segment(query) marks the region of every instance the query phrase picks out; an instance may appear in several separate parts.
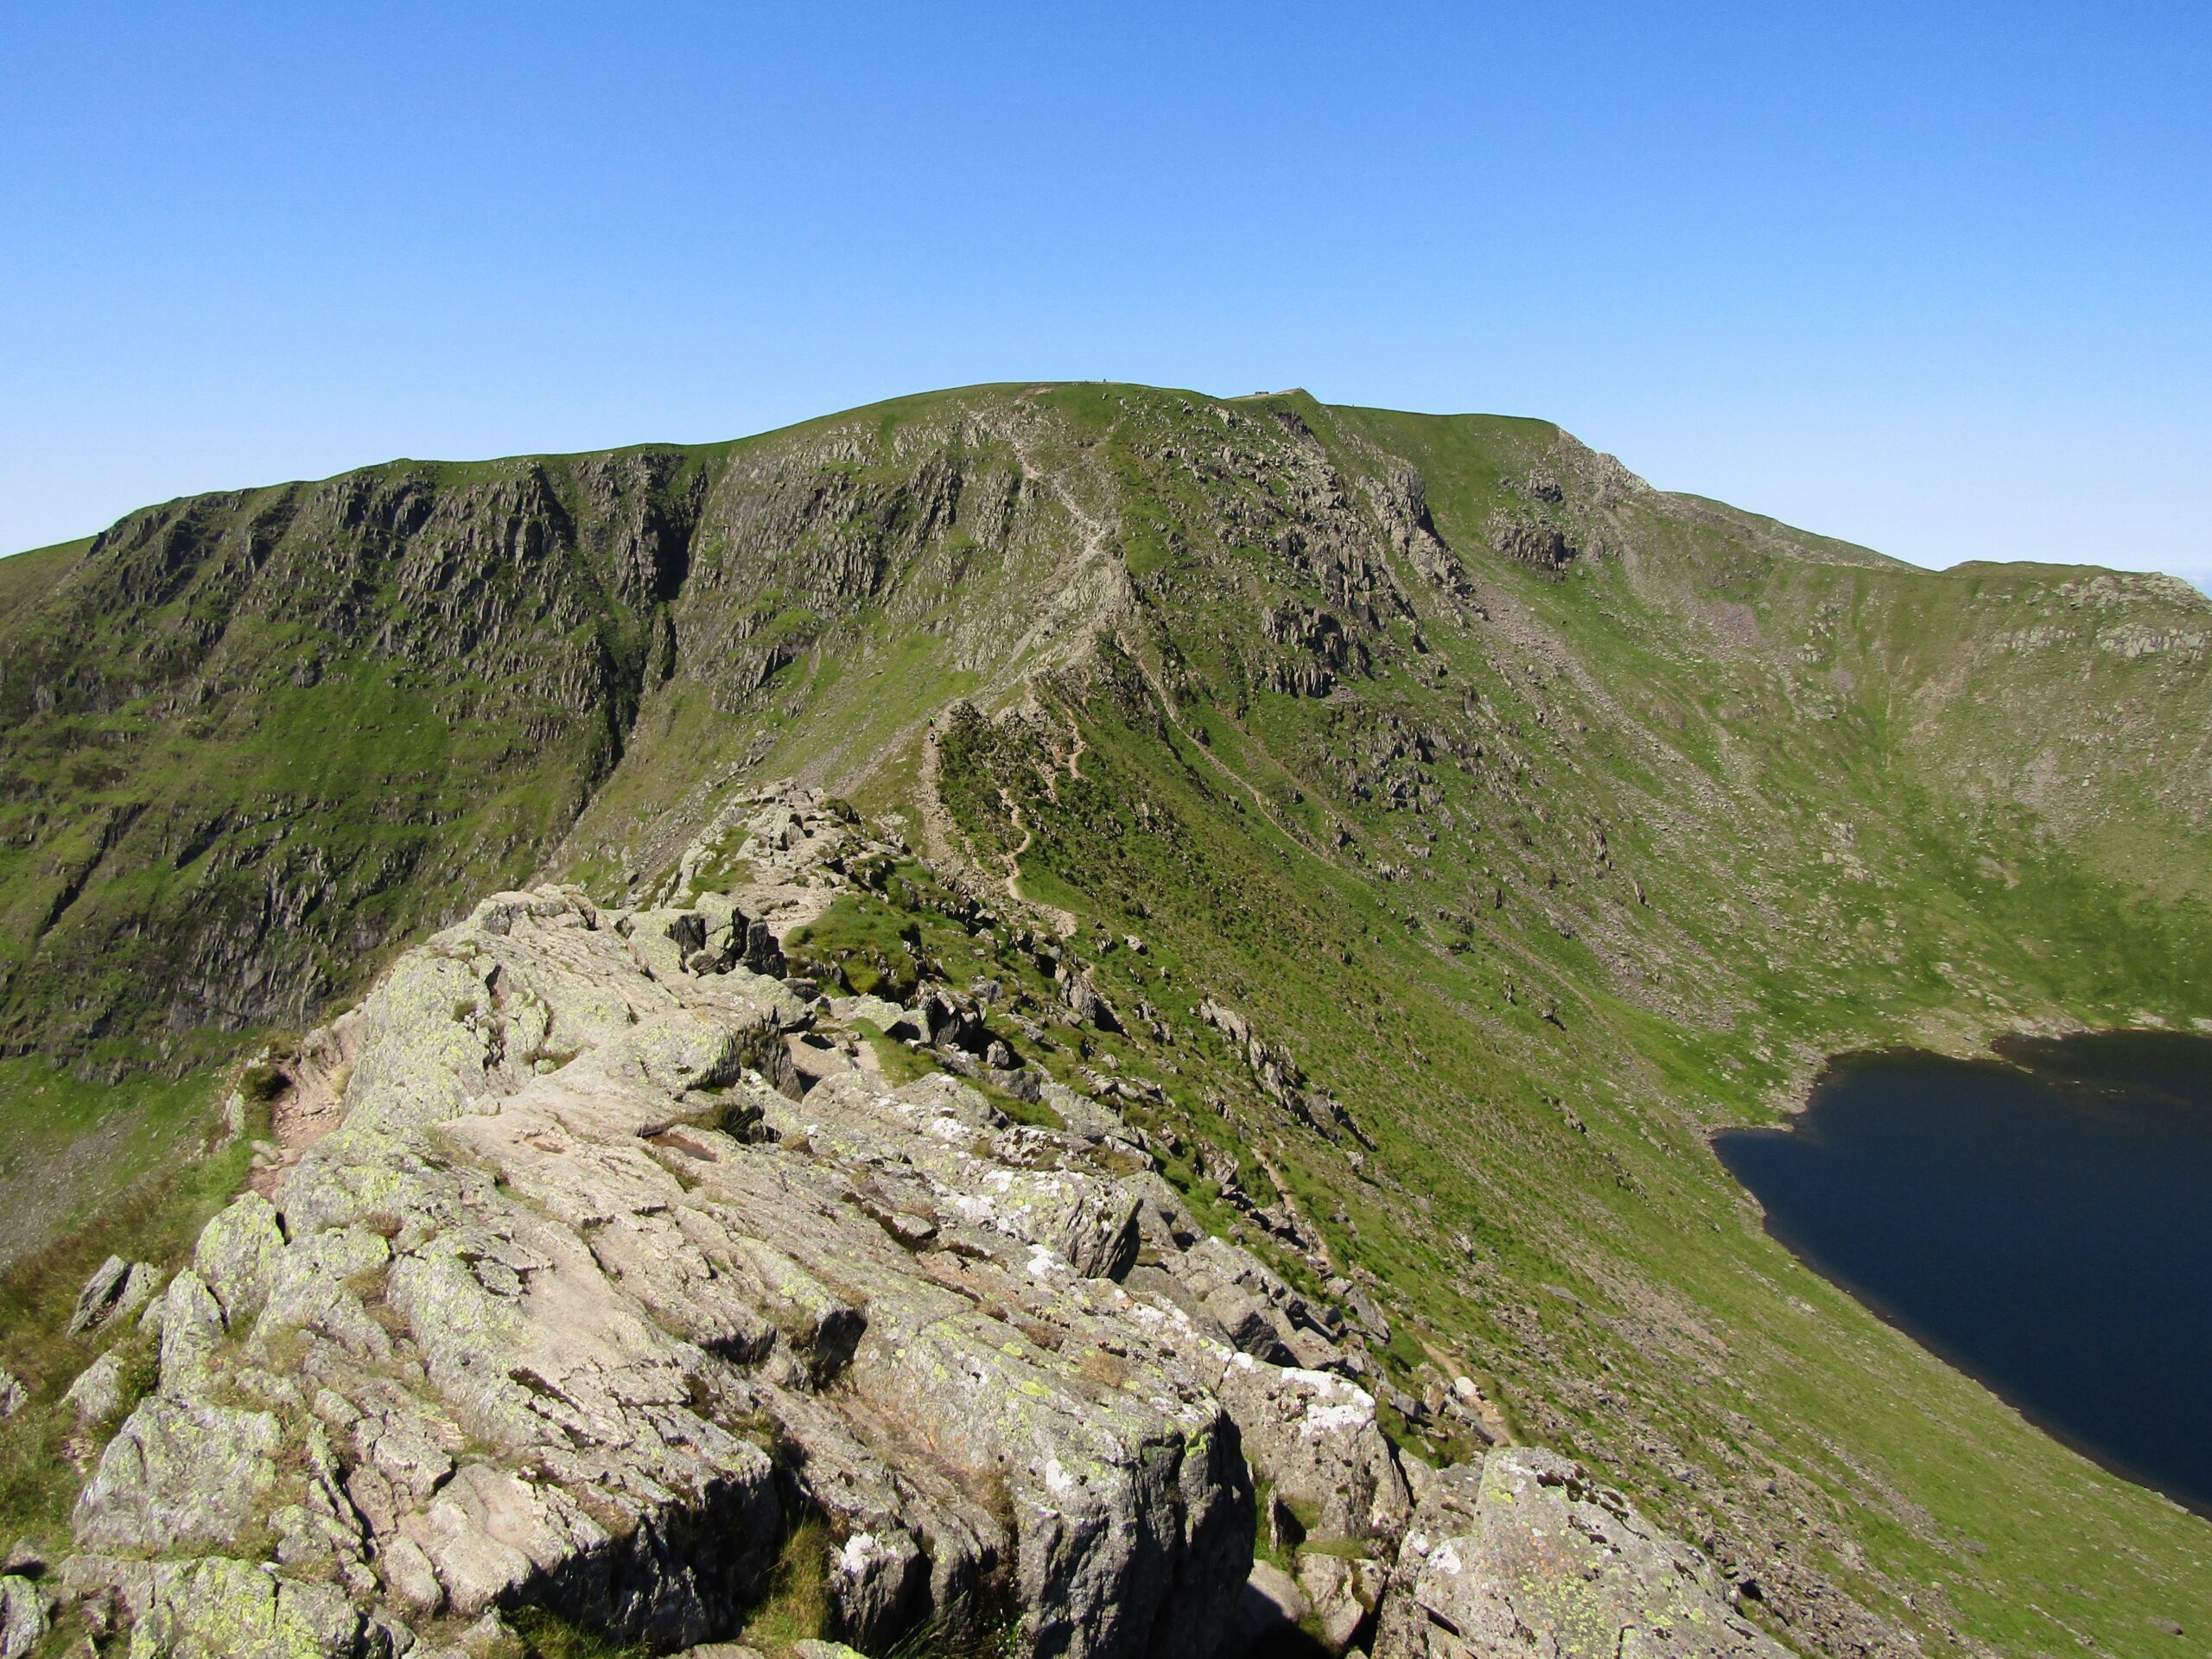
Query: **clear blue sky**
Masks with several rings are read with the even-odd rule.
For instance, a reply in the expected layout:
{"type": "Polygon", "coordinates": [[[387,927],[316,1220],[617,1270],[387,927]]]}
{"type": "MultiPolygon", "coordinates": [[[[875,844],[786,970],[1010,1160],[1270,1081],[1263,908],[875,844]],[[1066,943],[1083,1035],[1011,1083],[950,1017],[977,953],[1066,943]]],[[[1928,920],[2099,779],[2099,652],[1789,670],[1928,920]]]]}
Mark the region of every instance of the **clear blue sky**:
{"type": "Polygon", "coordinates": [[[1000,378],[1120,378],[1234,393],[1302,384],[1326,400],[1548,416],[1648,475],[1937,566],[1972,556],[2084,560],[2203,575],[2212,566],[2212,5],[1295,6],[17,6],[0,35],[0,549],[85,534],[137,504],[200,489],[321,474],[397,454],[458,456],[731,436],[907,391],[1000,378]]]}

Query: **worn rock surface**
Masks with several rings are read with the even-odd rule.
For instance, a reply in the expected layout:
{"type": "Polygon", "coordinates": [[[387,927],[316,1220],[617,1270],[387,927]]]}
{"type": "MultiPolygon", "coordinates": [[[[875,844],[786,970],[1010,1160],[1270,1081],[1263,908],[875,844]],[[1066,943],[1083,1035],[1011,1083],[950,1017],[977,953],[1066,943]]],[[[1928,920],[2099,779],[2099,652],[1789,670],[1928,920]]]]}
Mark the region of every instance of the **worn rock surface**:
{"type": "Polygon", "coordinates": [[[49,1627],[46,1600],[37,1586],[26,1578],[11,1574],[0,1577],[0,1659],[26,1659],[47,1634],[49,1627]]]}
{"type": "Polygon", "coordinates": [[[1320,1641],[1333,1652],[1343,1653],[1367,1634],[1382,1604],[1390,1575],[1387,1567],[1373,1560],[1309,1552],[1300,1559],[1298,1580],[1312,1609],[1309,1623],[1320,1641]]]}
{"type": "MultiPolygon", "coordinates": [[[[1313,1304],[1243,1247],[1208,1235],[1108,1101],[1032,1080],[1064,1128],[1014,1123],[961,1075],[936,1070],[895,1087],[869,1033],[996,1081],[989,992],[828,999],[760,970],[785,964],[754,925],[815,916],[861,849],[820,810],[770,806],[747,826],[758,880],[734,896],[701,890],[695,870],[647,910],[601,911],[572,888],[500,893],[395,965],[343,1027],[343,1092],[323,1123],[212,1221],[157,1297],[153,1269],[106,1262],[79,1303],[88,1329],[138,1302],[160,1347],[156,1385],[112,1430],[82,1491],[61,1581],[91,1630],[128,1631],[131,1654],[446,1657],[505,1640],[499,1611],[533,1603],[615,1639],[673,1652],[738,1638],[799,1523],[819,1522],[830,1633],[864,1652],[963,1633],[1070,1659],[1206,1658],[1302,1626],[1335,1652],[1375,1637],[1378,1657],[1504,1653],[1529,1630],[1571,1654],[1592,1630],[1636,1630],[1649,1652],[1766,1654],[1696,1556],[1658,1536],[1570,1465],[1519,1450],[1438,1476],[1402,1459],[1379,1423],[1359,1312],[1313,1304]],[[1255,1477],[1270,1487],[1271,1535],[1297,1570],[1255,1569],[1255,1477]]],[[[86,1427],[110,1421],[130,1397],[114,1349],[67,1394],[86,1427]]],[[[10,1579],[19,1624],[48,1616],[36,1586],[10,1579]]]]}
{"type": "Polygon", "coordinates": [[[1726,1586],[1698,1552],[1656,1531],[1617,1493],[1602,1487],[1579,1464],[1537,1448],[1508,1447],[1492,1451],[1481,1464],[1445,1470],[1430,1484],[1405,1534],[1373,1650],[1374,1659],[1493,1659],[1494,1656],[1541,1655],[1552,1659],[1609,1659],[1625,1655],[1705,1659],[1786,1659],[1786,1651],[1732,1609],[1726,1586]]]}
{"type": "Polygon", "coordinates": [[[836,1632],[877,1650],[917,1624],[1016,1607],[1024,1651],[1077,1656],[1209,1655],[1220,1645],[1252,1560],[1254,1463],[1360,1536],[1389,1526],[1407,1499],[1369,1396],[1344,1376],[1277,1368],[1228,1342],[1205,1296],[1265,1270],[1235,1247],[1205,1240],[1127,1138],[1012,1124],[970,1086],[941,1072],[895,1089],[867,1062],[820,1078],[797,1101],[769,1086],[755,1064],[791,1028],[834,1019],[724,951],[675,949],[716,909],[603,914],[570,890],[501,894],[396,966],[361,1007],[342,1124],[303,1153],[270,1198],[250,1192],[215,1218],[159,1301],[160,1382],[114,1432],[78,1505],[72,1586],[106,1605],[147,1652],[382,1654],[416,1637],[443,1641],[491,1607],[539,1600],[582,1624],[668,1649],[734,1635],[792,1522],[823,1517],[836,1632]]]}

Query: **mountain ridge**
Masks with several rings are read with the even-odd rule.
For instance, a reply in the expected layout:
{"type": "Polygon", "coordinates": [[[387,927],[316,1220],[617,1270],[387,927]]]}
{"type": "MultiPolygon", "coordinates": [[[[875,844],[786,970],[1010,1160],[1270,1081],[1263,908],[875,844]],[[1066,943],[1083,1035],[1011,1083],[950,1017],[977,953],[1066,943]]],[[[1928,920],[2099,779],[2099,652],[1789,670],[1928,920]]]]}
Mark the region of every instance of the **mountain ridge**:
{"type": "MultiPolygon", "coordinates": [[[[1066,941],[1129,1031],[1090,1041],[1160,1091],[1135,1109],[1183,1147],[1170,1178],[1290,1274],[1307,1251],[1364,1266],[1402,1338],[1385,1362],[1409,1402],[1433,1348],[1455,1354],[1536,1437],[1590,1461],[1761,1590],[1792,1640],[1819,1652],[1906,1652],[1905,1635],[2019,1646],[2043,1628],[2009,1581],[2087,1585],[2040,1602],[2122,1651],[2142,1608],[2201,1623],[2208,1591],[2186,1524],[2034,1434],[1779,1253],[1702,1145],[1718,1122],[1769,1121],[1838,1048],[1904,1040],[1967,1052],[2003,1029],[2208,1020],[2209,606],[2158,580],[2073,568],[1925,572],[1643,482],[1543,422],[1332,408],[1296,392],[1239,399],[1094,384],[930,393],[724,445],[377,468],[134,513],[12,605],[0,575],[2,1046],[10,1059],[118,1079],[204,1065],[350,1001],[390,957],[489,889],[555,876],[625,905],[724,860],[740,794],[771,779],[825,788],[1066,941]],[[2090,1561],[2064,1529],[2028,1516],[2057,1494],[2144,1551],[2142,1566],[2090,1561]],[[1230,1046],[1200,1006],[1233,1008],[1248,1035],[1230,1046]],[[1266,1232],[1257,1210],[1306,1217],[1298,1242],[1266,1232]]],[[[838,918],[824,971],[894,982],[958,946],[838,918]]]]}

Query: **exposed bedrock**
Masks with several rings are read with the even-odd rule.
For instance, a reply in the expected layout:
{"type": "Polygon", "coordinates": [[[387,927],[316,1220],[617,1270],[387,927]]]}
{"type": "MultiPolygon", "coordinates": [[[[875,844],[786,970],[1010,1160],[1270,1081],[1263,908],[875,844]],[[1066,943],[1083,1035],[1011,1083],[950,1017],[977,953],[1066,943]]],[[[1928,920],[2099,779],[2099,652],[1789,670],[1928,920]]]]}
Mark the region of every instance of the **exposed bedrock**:
{"type": "MultiPolygon", "coordinates": [[[[74,1512],[78,1549],[55,1580],[92,1630],[130,1630],[132,1655],[450,1656],[487,1616],[534,1604],[615,1638],[671,1652],[739,1634],[794,1552],[816,1551],[832,1634],[868,1652],[969,1632],[1054,1659],[1210,1659],[1266,1635],[1255,1623],[1255,1481],[1269,1491],[1269,1537],[1304,1548],[1288,1601],[1330,1649],[1370,1641],[1396,1659],[1503,1653],[1556,1611],[1641,1631],[1650,1652],[1766,1654],[1695,1554],[1658,1536],[1573,1465],[1516,1447],[1438,1476],[1399,1456],[1359,1380],[1374,1370],[1337,1310],[1314,1307],[1247,1249],[1205,1233],[1112,1111],[1049,1084],[1064,1129],[1014,1123],[969,1083],[939,1071],[894,1088],[849,1020],[904,1031],[931,1021],[871,998],[825,1001],[746,965],[771,961],[727,894],[644,912],[601,912],[571,888],[499,894],[397,963],[346,1023],[342,1121],[211,1221],[175,1278],[110,1262],[85,1292],[101,1328],[152,1330],[159,1376],[104,1447],[74,1512]],[[1532,1576],[1575,1590],[1574,1607],[1529,1600],[1532,1576]]],[[[120,1346],[72,1395],[114,1396],[120,1346]]]]}
{"type": "MultiPolygon", "coordinates": [[[[160,1324],[160,1380],[107,1445],[78,1508],[70,1585],[164,1651],[293,1649],[368,1655],[440,1637],[494,1607],[537,1601],[612,1635],[673,1649],[735,1630],[800,1522],[826,1522],[835,1628],[874,1649],[924,1621],[1013,1620],[1026,1651],[1081,1658],[1215,1652],[1253,1559],[1253,1456],[1352,1535],[1402,1519],[1404,1486],[1367,1394],[1339,1376],[1281,1369],[1235,1351],[1177,1276],[1195,1229],[1128,1140],[1013,1125],[969,1085],[939,1074],[895,1090],[864,1070],[827,1078],[793,1102],[747,1064],[823,1011],[739,965],[699,973],[633,943],[648,931],[553,889],[499,896],[398,963],[364,1003],[342,1125],[307,1151],[270,1199],[249,1193],[216,1219],[145,1317],[160,1324]],[[245,1601],[226,1590],[239,1562],[266,1565],[245,1601]],[[1122,1284],[1141,1248],[1151,1291],[1122,1284]]],[[[1188,1277],[1210,1287],[1230,1246],[1207,1240],[1188,1277]]]]}

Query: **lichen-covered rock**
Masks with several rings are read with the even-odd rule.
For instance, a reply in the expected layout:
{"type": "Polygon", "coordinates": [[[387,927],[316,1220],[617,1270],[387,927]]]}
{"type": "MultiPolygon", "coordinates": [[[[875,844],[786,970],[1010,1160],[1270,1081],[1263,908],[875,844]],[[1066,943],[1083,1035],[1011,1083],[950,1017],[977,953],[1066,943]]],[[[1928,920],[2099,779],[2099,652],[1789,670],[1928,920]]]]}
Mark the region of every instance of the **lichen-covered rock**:
{"type": "Polygon", "coordinates": [[[391,1630],[356,1608],[343,1592],[331,1586],[281,1578],[249,1561],[215,1557],[188,1563],[156,1565],[149,1573],[145,1605],[136,1612],[128,1653],[130,1659],[389,1659],[394,1649],[391,1630]]]}
{"type": "Polygon", "coordinates": [[[1410,1494],[1392,1446],[1376,1422],[1375,1399],[1360,1387],[1331,1374],[1267,1366],[1240,1352],[1227,1368],[1217,1389],[1243,1432],[1247,1455],[1281,1496],[1319,1511],[1312,1534],[1317,1540],[1371,1539],[1395,1541],[1412,1509],[1410,1494]]]}
{"type": "Polygon", "coordinates": [[[131,1314],[140,1313],[162,1290],[163,1274],[151,1264],[141,1262],[131,1265],[109,1318],[119,1321],[131,1314]]]}
{"type": "Polygon", "coordinates": [[[124,1378],[121,1355],[113,1350],[98,1358],[74,1379],[63,1396],[63,1403],[73,1407],[79,1417],[91,1422],[111,1419],[123,1407],[124,1378]]]}
{"type": "Polygon", "coordinates": [[[12,1575],[0,1576],[0,1659],[27,1659],[50,1629],[46,1596],[36,1584],[26,1578],[12,1575]]]}
{"type": "Polygon", "coordinates": [[[267,1411],[245,1411],[156,1395],[140,1403],[110,1441],[76,1506],[73,1523],[79,1543],[105,1550],[151,1552],[227,1542],[265,1514],[262,1503],[276,1481],[275,1458],[283,1440],[276,1418],[267,1411]]]}
{"type": "Polygon", "coordinates": [[[1430,1484],[1406,1532],[1381,1617],[1373,1659],[1502,1659],[1540,1653],[1564,1659],[1609,1659],[1631,1653],[1652,1659],[1788,1659],[1787,1651],[1732,1610],[1726,1586],[1697,1551],[1656,1531],[1618,1494],[1601,1487],[1579,1464],[1538,1448],[1510,1447],[1492,1451],[1481,1464],[1442,1471],[1430,1484]]]}
{"type": "Polygon", "coordinates": [[[210,1382],[207,1365],[224,1338],[225,1325],[220,1305],[198,1274],[188,1268],[172,1281],[161,1302],[161,1353],[160,1385],[163,1393],[175,1399],[198,1398],[210,1382]]]}
{"type": "Polygon", "coordinates": [[[257,1313],[266,1300],[286,1244],[275,1206],[257,1192],[247,1192],[212,1219],[200,1234],[194,1250],[194,1268],[220,1306],[226,1324],[236,1325],[257,1313]]]}
{"type": "Polygon", "coordinates": [[[1016,1605],[1023,1651],[1077,1659],[1207,1659],[1219,1643],[1250,1561],[1255,1505],[1238,1425],[1218,1391],[1232,1352],[1166,1299],[1123,1287],[1158,1195],[1128,1179],[1128,1143],[1011,1124],[970,1087],[940,1074],[897,1090],[854,1065],[790,1101],[750,1069],[811,1013],[739,967],[701,974],[637,944],[720,912],[639,914],[623,935],[575,893],[502,894],[396,965],[363,1005],[344,1118],[273,1185],[221,1212],[160,1302],[160,1381],[107,1446],[76,1512],[79,1593],[110,1594],[147,1651],[365,1655],[408,1620],[467,1619],[525,1601],[664,1651],[733,1634],[797,1519],[823,1520],[834,1633],[876,1651],[928,1619],[948,1628],[991,1605],[1016,1605]]]}

